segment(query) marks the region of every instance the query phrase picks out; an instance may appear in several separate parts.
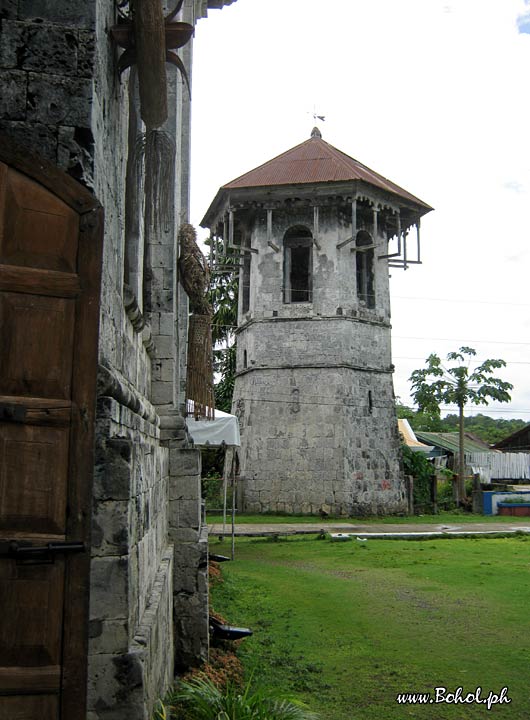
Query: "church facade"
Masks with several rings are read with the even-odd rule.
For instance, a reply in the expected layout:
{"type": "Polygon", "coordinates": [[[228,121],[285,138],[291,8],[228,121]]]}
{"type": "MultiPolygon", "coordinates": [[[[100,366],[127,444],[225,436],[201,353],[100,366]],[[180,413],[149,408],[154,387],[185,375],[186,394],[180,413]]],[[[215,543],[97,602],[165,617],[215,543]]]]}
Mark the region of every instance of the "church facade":
{"type": "MultiPolygon", "coordinates": [[[[212,11],[229,5],[235,0],[188,0],[177,2],[93,0],[9,0],[1,3],[0,84],[0,356],[0,395],[8,395],[10,378],[3,359],[24,376],[28,357],[39,357],[46,381],[21,384],[19,403],[31,409],[27,427],[0,412],[0,528],[3,538],[28,538],[38,546],[65,541],[71,550],[23,575],[12,557],[3,560],[2,573],[10,573],[10,593],[0,592],[3,685],[0,700],[0,716],[65,720],[147,720],[174,680],[174,672],[206,660],[209,647],[207,529],[201,514],[200,451],[191,446],[186,428],[188,299],[177,272],[179,230],[189,219],[190,101],[175,55],[160,54],[152,22],[143,41],[159,64],[139,61],[131,33],[139,33],[138,10],[151,11],[163,41],[179,39],[212,11]],[[99,340],[93,330],[81,367],[60,343],[71,340],[72,304],[88,283],[75,280],[76,263],[90,268],[100,284],[99,340]],[[41,297],[35,292],[36,280],[28,293],[20,292],[6,258],[23,238],[34,257],[29,276],[55,282],[41,297]],[[150,222],[155,214],[147,188],[157,187],[157,164],[148,162],[150,136],[166,141],[164,194],[169,207],[162,222],[150,222]],[[154,122],[152,103],[141,100],[140,75],[156,66],[165,78],[163,92],[151,92],[150,100],[167,103],[166,117],[154,122]],[[97,379],[97,400],[71,398],[69,376],[97,379]],[[78,236],[102,232],[102,260],[76,252],[78,236]],[[62,460],[77,437],[90,437],[95,418],[95,442],[85,442],[86,457],[62,460]],[[25,451],[7,466],[5,438],[24,437],[25,451]],[[27,438],[60,437],[61,454],[57,458],[50,442],[35,442],[29,451],[27,438]],[[68,441],[64,416],[82,418],[68,441]],[[7,300],[32,311],[3,312],[7,300]],[[11,342],[13,320],[18,316],[17,342],[11,342]],[[26,471],[30,460],[39,464],[39,473],[26,471]]],[[[178,48],[180,64],[192,78],[192,42],[178,48]]],[[[92,308],[98,295],[90,285],[92,308]]],[[[17,250],[17,263],[28,262],[17,250]]]]}
{"type": "Polygon", "coordinates": [[[241,254],[237,340],[237,363],[233,407],[241,426],[241,480],[244,510],[251,512],[330,513],[338,515],[399,512],[407,509],[392,379],[389,267],[405,267],[419,262],[419,220],[431,207],[324,141],[316,127],[310,139],[220,188],[202,223],[223,239],[227,250],[241,254]]]}

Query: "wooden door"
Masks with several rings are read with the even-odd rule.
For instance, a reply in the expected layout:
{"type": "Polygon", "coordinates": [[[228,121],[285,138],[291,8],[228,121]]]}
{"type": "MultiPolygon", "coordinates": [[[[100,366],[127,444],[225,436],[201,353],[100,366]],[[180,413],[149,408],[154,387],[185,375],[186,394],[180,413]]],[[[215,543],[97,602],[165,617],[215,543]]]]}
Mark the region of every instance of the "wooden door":
{"type": "Polygon", "coordinates": [[[92,456],[99,303],[102,213],[97,201],[77,183],[56,168],[29,157],[0,136],[0,718],[12,720],[85,720],[85,713],[89,570],[89,532],[93,460],[92,456]]]}

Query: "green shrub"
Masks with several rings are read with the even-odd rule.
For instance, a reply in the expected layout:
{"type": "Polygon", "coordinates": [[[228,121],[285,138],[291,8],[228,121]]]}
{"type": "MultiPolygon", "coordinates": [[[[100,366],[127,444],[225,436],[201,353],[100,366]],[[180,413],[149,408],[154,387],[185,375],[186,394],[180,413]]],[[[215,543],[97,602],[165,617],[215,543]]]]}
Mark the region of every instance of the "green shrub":
{"type": "MultiPolygon", "coordinates": [[[[464,497],[460,507],[458,507],[453,495],[453,489],[454,481],[450,480],[439,482],[437,488],[437,501],[440,509],[446,510],[459,514],[463,512],[467,513],[472,511],[473,483],[473,479],[466,479],[464,486],[464,497]]],[[[455,477],[456,474],[448,470],[449,476],[455,477]]]]}
{"type": "MultiPolygon", "coordinates": [[[[220,690],[210,679],[197,677],[189,681],[181,682],[169,698],[174,720],[317,720],[317,715],[309,711],[305,705],[299,701],[274,694],[268,690],[252,688],[251,681],[242,689],[230,684],[225,690],[220,690]]],[[[165,720],[164,716],[160,716],[160,720],[165,720]]]]}
{"type": "Polygon", "coordinates": [[[446,481],[439,482],[437,486],[437,497],[438,505],[446,509],[453,508],[455,505],[453,494],[453,484],[451,480],[444,480],[446,481]]]}
{"type": "Polygon", "coordinates": [[[222,507],[223,499],[223,476],[212,470],[209,474],[201,477],[201,489],[202,497],[206,502],[206,508],[209,509],[211,508],[218,509],[222,507]]]}
{"type": "Polygon", "coordinates": [[[413,497],[415,506],[420,506],[424,507],[431,504],[431,486],[434,475],[434,468],[423,453],[413,451],[407,446],[403,444],[402,451],[404,471],[406,475],[412,475],[414,479],[413,490],[413,497]]]}

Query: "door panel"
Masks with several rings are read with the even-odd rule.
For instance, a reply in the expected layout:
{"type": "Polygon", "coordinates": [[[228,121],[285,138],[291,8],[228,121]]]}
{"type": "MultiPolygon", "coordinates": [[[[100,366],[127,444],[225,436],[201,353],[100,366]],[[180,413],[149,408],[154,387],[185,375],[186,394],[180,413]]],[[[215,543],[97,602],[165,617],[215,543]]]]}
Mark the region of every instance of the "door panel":
{"type": "Polygon", "coordinates": [[[33,533],[47,533],[64,536],[65,527],[69,432],[67,428],[61,428],[3,423],[0,426],[0,529],[8,534],[12,531],[22,531],[30,525],[33,533]]]}
{"type": "Polygon", "coordinates": [[[23,720],[85,720],[89,571],[88,553],[91,497],[93,435],[101,252],[102,213],[96,200],[71,178],[39,160],[32,163],[25,154],[0,141],[0,718],[23,720]]]}
{"type": "Polygon", "coordinates": [[[40,720],[57,720],[58,716],[58,700],[56,696],[34,695],[33,696],[9,697],[4,697],[0,696],[0,718],[5,718],[9,720],[34,720],[37,718],[40,720]]]}
{"type": "Polygon", "coordinates": [[[43,187],[15,170],[8,169],[5,180],[4,197],[4,206],[6,210],[0,223],[0,263],[62,271],[75,271],[76,265],[79,219],[77,213],[43,187]]]}
{"type": "Polygon", "coordinates": [[[0,598],[0,614],[10,617],[10,622],[0,624],[0,665],[2,669],[2,683],[5,689],[7,685],[19,689],[22,682],[36,686],[42,682],[47,688],[58,690],[59,684],[58,667],[61,661],[62,605],[64,590],[64,558],[53,563],[34,565],[18,565],[15,560],[3,561],[0,566],[0,581],[5,589],[0,598]]]}
{"type": "Polygon", "coordinates": [[[40,397],[69,398],[71,390],[72,344],[74,317],[74,300],[30,294],[5,292],[0,297],[0,334],[3,346],[0,356],[0,394],[19,395],[39,395],[40,397]]]}

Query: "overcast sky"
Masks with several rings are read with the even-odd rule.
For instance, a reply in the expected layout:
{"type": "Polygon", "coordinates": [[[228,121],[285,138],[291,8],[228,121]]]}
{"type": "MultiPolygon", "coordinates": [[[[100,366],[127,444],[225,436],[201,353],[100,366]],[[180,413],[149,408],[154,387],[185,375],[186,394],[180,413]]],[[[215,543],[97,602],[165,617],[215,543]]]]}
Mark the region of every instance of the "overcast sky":
{"type": "Polygon", "coordinates": [[[325,115],[325,122],[317,121],[325,140],[408,190],[436,209],[422,220],[422,264],[405,271],[393,269],[391,283],[395,391],[402,401],[409,403],[409,376],[432,351],[442,355],[465,344],[476,348],[479,360],[499,357],[508,361],[501,377],[513,383],[512,404],[468,409],[498,417],[521,417],[530,422],[530,89],[530,1],[520,0],[239,0],[231,6],[209,12],[209,18],[198,23],[194,44],[192,140],[192,221],[197,227],[219,186],[307,139],[315,122],[311,114],[325,115]]]}

